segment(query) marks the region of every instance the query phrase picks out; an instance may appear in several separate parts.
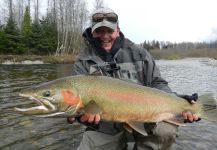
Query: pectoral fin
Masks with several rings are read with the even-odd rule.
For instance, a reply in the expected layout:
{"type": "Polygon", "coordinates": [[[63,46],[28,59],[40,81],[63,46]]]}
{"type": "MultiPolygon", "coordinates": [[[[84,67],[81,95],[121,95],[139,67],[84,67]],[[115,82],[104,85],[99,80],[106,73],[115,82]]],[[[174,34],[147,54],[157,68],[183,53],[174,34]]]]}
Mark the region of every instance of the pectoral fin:
{"type": "Polygon", "coordinates": [[[145,136],[149,135],[147,133],[147,132],[144,127],[144,123],[140,122],[127,122],[127,123],[131,128],[140,133],[144,135],[145,136]]]}
{"type": "Polygon", "coordinates": [[[94,100],[91,100],[88,104],[84,106],[84,110],[85,114],[93,114],[91,115],[101,114],[102,112],[101,108],[98,106],[94,100]]]}

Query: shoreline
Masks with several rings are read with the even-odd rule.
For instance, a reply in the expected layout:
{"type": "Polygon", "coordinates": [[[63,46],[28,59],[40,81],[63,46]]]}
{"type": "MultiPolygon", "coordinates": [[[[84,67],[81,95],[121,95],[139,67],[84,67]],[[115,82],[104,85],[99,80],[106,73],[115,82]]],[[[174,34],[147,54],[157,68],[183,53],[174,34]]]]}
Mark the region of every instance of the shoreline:
{"type": "MultiPolygon", "coordinates": [[[[76,56],[78,55],[74,54],[66,54],[64,55],[0,55],[0,65],[32,65],[51,64],[73,64],[76,56]]],[[[207,51],[203,50],[196,54],[197,53],[186,53],[176,52],[169,50],[153,50],[149,52],[151,53],[151,54],[155,59],[156,60],[177,60],[189,58],[208,58],[212,59],[217,60],[217,54],[216,56],[217,50],[208,51],[211,53],[207,53],[207,51]],[[206,53],[203,52],[205,51],[206,53]]],[[[197,52],[199,51],[198,49],[197,52]]]]}
{"type": "Polygon", "coordinates": [[[206,49],[198,49],[184,50],[168,49],[161,49],[163,50],[156,49],[149,51],[153,57],[157,60],[161,59],[168,60],[175,60],[187,58],[206,58],[217,59],[217,49],[215,48],[210,48],[206,49]]]}
{"type": "Polygon", "coordinates": [[[69,64],[74,63],[74,60],[76,55],[74,54],[68,54],[66,55],[61,55],[57,56],[53,55],[46,55],[42,56],[38,55],[0,55],[0,64],[5,65],[20,65],[18,64],[24,65],[41,64],[69,64]]]}

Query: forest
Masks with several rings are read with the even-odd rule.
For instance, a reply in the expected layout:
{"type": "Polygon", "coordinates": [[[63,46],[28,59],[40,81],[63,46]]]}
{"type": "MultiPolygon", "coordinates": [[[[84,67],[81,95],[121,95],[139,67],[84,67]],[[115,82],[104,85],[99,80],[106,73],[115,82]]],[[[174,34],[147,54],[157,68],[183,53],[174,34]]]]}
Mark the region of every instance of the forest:
{"type": "MultiPolygon", "coordinates": [[[[89,13],[87,9],[87,1],[83,0],[48,0],[46,5],[47,7],[45,12],[40,12],[40,8],[45,1],[41,0],[5,0],[1,6],[6,6],[1,8],[0,29],[0,54],[39,54],[37,55],[46,54],[56,54],[71,53],[75,53],[79,50],[83,43],[82,37],[82,33],[84,29],[87,25],[88,15],[89,13]]],[[[96,0],[96,7],[100,7],[100,0],[96,0]]]]}
{"type": "MultiPolygon", "coordinates": [[[[55,55],[71,53],[72,54],[76,54],[80,50],[84,43],[82,37],[82,33],[86,27],[90,25],[89,19],[90,13],[88,9],[88,0],[47,0],[45,7],[42,12],[41,6],[42,8],[45,2],[46,1],[40,0],[2,0],[0,8],[0,54],[25,54],[29,55],[33,54],[40,55],[55,55]]],[[[217,48],[217,39],[210,42],[197,42],[195,43],[191,42],[173,43],[169,41],[157,41],[159,40],[148,41],[144,38],[144,42],[139,44],[141,46],[149,50],[156,49],[164,49],[187,50],[196,49],[217,48]]],[[[94,4],[94,9],[101,7],[105,4],[103,0],[95,0],[93,6],[94,4]]]]}

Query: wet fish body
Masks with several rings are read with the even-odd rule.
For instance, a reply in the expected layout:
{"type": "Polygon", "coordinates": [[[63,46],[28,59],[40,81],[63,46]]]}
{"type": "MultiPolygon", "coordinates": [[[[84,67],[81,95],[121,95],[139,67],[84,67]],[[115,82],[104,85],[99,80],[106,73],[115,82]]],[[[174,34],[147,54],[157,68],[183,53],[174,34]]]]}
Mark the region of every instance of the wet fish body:
{"type": "Polygon", "coordinates": [[[154,88],[139,85],[113,78],[104,76],[93,76],[79,75],[77,76],[72,76],[59,79],[22,91],[20,95],[31,99],[37,102],[40,105],[32,108],[14,108],[19,112],[24,114],[42,116],[42,117],[63,116],[76,116],[82,114],[100,114],[102,119],[107,121],[124,122],[128,123],[131,127],[135,125],[134,122],[154,122],[167,121],[175,124],[179,124],[183,122],[183,119],[180,114],[184,111],[190,111],[206,119],[217,121],[216,114],[216,104],[214,104],[215,100],[207,95],[198,98],[200,102],[193,105],[189,104],[187,101],[172,94],[167,93],[154,88]],[[204,106],[204,101],[207,103],[204,106]],[[210,99],[207,102],[206,99],[210,99]]]}

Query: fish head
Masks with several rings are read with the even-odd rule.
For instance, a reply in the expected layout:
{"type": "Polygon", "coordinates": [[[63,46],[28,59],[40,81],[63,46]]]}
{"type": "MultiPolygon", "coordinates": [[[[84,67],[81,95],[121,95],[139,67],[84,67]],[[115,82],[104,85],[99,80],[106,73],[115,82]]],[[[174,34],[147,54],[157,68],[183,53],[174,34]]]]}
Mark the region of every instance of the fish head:
{"type": "Polygon", "coordinates": [[[80,97],[78,93],[78,90],[68,81],[64,79],[58,79],[60,80],[56,80],[27,89],[23,90],[19,93],[19,96],[27,98],[31,100],[32,100],[38,104],[39,105],[34,107],[28,108],[15,108],[15,110],[23,114],[30,115],[35,115],[41,117],[52,117],[54,116],[63,117],[76,115],[78,107],[81,106],[81,102],[80,97]]]}

